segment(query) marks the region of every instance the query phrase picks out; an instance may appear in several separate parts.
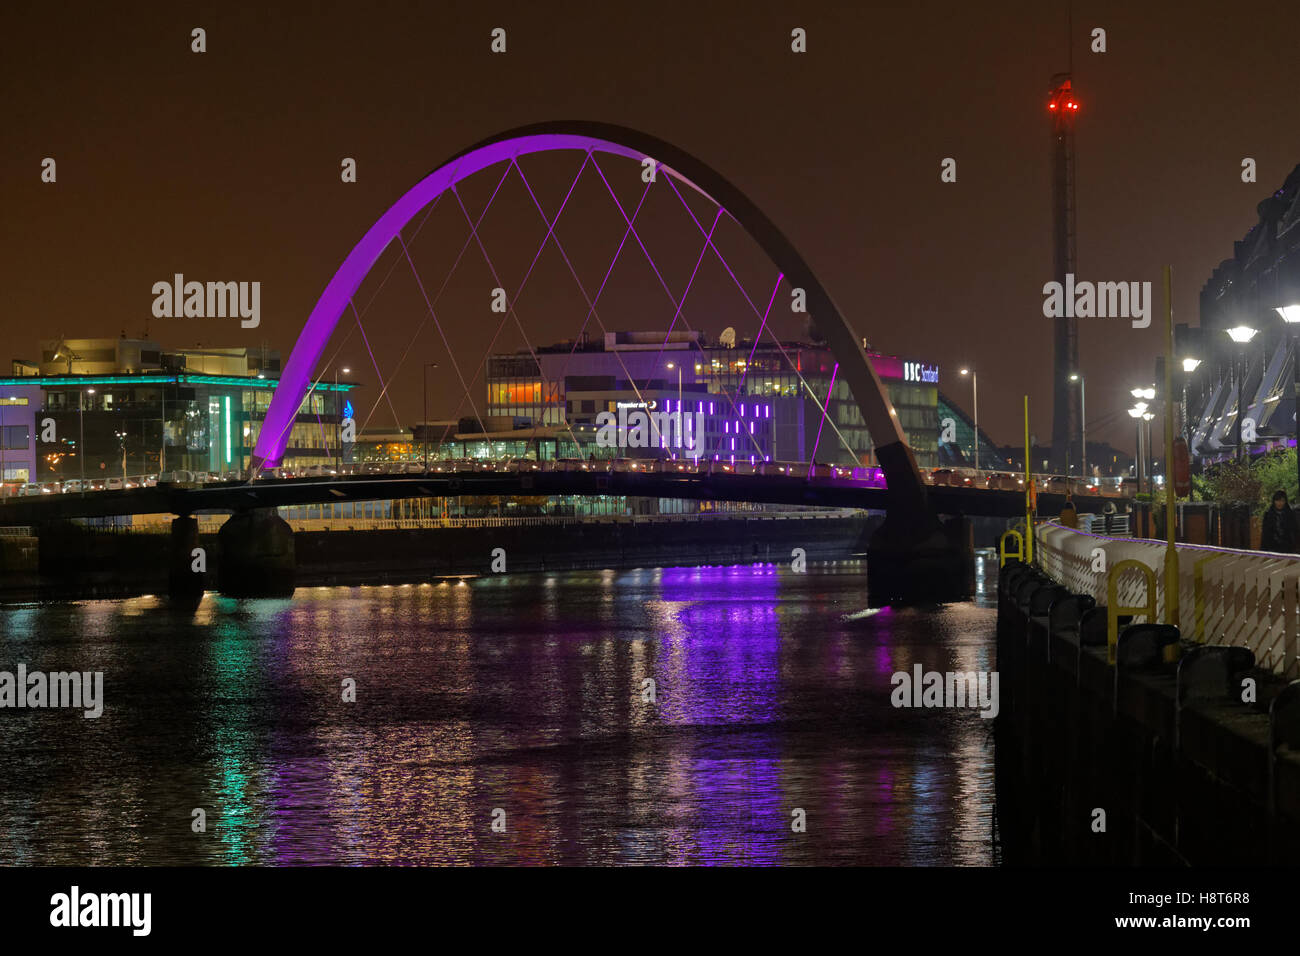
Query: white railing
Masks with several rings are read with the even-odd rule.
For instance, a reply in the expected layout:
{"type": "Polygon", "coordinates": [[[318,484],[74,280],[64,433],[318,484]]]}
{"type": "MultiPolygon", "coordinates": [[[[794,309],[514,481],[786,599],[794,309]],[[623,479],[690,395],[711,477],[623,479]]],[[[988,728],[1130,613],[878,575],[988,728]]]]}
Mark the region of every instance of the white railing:
{"type": "MultiPolygon", "coordinates": [[[[1164,573],[1167,544],[1156,540],[1110,537],[1064,528],[1052,521],[1036,527],[1035,558],[1045,573],[1074,593],[1091,595],[1099,605],[1106,605],[1108,570],[1123,560],[1137,560],[1155,573],[1158,621],[1176,624],[1185,639],[1198,642],[1244,646],[1253,651],[1258,665],[1293,679],[1300,675],[1300,556],[1235,550],[1178,543],[1178,612],[1176,621],[1167,621],[1164,573]]],[[[1136,607],[1147,604],[1146,579],[1140,570],[1131,566],[1118,574],[1116,595],[1119,606],[1136,607]]],[[[1145,615],[1137,614],[1134,620],[1145,621],[1145,615]]]]}

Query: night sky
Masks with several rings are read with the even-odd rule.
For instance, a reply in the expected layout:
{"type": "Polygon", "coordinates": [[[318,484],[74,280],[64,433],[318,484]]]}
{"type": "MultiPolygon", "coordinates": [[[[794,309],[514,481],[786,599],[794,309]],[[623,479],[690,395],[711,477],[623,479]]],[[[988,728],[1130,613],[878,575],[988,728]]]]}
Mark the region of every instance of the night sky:
{"type": "MultiPolygon", "coordinates": [[[[285,353],[333,271],[376,218],[407,189],[453,153],[501,129],[552,119],[589,119],[636,127],[690,151],[742,188],[794,241],[856,328],[879,350],[940,363],[941,387],[969,409],[970,389],[955,373],[966,362],[979,369],[981,424],[1001,443],[1019,440],[1021,395],[1030,393],[1033,431],[1050,437],[1051,320],[1042,317],[1042,285],[1051,278],[1049,78],[1066,65],[1065,3],[627,3],[285,4],[280,12],[236,4],[6,4],[0,13],[4,296],[0,333],[11,356],[36,359],[38,338],[152,334],[167,346],[266,344],[285,353]],[[261,281],[261,328],[221,319],[151,319],[152,285],[178,272],[191,279],[261,281]],[[808,53],[790,52],[792,28],[807,29],[808,53]],[[340,182],[342,158],[357,159],[358,183],[340,182]],[[489,32],[506,28],[507,53],[491,54],[489,32]],[[56,158],[58,183],[41,183],[41,160],[56,158]],[[957,183],[939,181],[944,157],[958,160],[957,183]],[[207,53],[190,52],[192,28],[207,30],[207,53]]],[[[1159,281],[1162,264],[1175,267],[1175,320],[1196,323],[1199,288],[1256,220],[1255,208],[1300,161],[1295,0],[1250,3],[1075,3],[1074,72],[1078,98],[1078,275],[1085,279],[1159,281]],[[1107,30],[1107,53],[1088,52],[1092,28],[1107,30]],[[1241,183],[1242,157],[1258,161],[1258,183],[1241,183]]],[[[358,396],[359,421],[377,428],[420,418],[422,362],[436,362],[430,417],[468,414],[457,379],[399,250],[389,249],[357,296],[369,345],[386,377],[405,355],[386,397],[353,321],[345,320],[326,355],[368,385],[358,396]]],[[[1158,310],[1149,330],[1114,319],[1080,319],[1081,364],[1088,377],[1089,436],[1132,447],[1127,388],[1149,382],[1162,333],[1158,310]]],[[[492,274],[472,244],[436,309],[468,380],[501,318],[487,311],[492,274]]],[[[624,230],[599,176],[581,180],[556,231],[585,285],[596,287],[624,230]]],[[[587,311],[560,254],[548,247],[517,306],[533,346],[573,336],[587,311]]],[[[503,284],[513,292],[546,231],[521,182],[508,180],[480,230],[503,284]]],[[[609,329],[665,327],[674,312],[641,254],[627,250],[596,313],[609,329]]],[[[657,189],[646,202],[644,237],[674,294],[680,294],[699,252],[701,237],[670,191],[657,189]]],[[[714,336],[727,324],[751,335],[758,322],[710,256],[683,312],[690,325],[714,336]]],[[[464,215],[450,197],[431,213],[410,249],[432,295],[468,234],[464,215]]],[[[717,241],[761,309],[777,273],[733,223],[723,225],[717,241]]],[[[548,215],[553,215],[582,157],[571,152],[520,163],[548,215]]],[[[600,162],[620,200],[636,205],[640,168],[611,157],[600,162]]],[[[460,192],[476,217],[501,175],[487,170],[460,192]]],[[[523,343],[511,320],[494,347],[514,349],[523,343]]],[[[788,310],[775,324],[781,336],[800,334],[788,310]]]]}

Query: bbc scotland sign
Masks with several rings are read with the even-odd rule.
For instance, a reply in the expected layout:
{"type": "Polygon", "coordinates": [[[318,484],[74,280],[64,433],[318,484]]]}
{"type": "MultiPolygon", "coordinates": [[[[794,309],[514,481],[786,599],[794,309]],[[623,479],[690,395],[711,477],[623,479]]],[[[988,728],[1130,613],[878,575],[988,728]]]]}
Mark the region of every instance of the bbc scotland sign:
{"type": "Polygon", "coordinates": [[[937,383],[939,376],[938,366],[919,362],[903,361],[903,380],[908,382],[931,383],[937,383]]]}

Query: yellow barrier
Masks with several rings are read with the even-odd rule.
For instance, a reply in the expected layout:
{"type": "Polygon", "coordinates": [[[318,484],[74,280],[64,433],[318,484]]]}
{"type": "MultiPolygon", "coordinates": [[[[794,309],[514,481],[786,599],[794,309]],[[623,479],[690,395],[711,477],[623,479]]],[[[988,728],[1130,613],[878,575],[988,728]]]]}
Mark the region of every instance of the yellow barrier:
{"type": "Polygon", "coordinates": [[[1107,628],[1108,662],[1112,667],[1116,664],[1118,633],[1118,617],[1122,614],[1145,614],[1148,622],[1155,623],[1157,619],[1157,593],[1155,572],[1144,563],[1135,559],[1127,559],[1110,566],[1107,576],[1107,628]],[[1146,587],[1146,606],[1119,607],[1117,589],[1119,575],[1130,568],[1141,570],[1146,587]]]}
{"type": "Polygon", "coordinates": [[[999,543],[1000,567],[1004,566],[1009,557],[1024,561],[1024,538],[1018,530],[1010,529],[1001,536],[999,543]],[[1008,537],[1014,537],[1016,541],[1016,549],[1013,553],[1008,551],[1006,546],[1008,537]]]}

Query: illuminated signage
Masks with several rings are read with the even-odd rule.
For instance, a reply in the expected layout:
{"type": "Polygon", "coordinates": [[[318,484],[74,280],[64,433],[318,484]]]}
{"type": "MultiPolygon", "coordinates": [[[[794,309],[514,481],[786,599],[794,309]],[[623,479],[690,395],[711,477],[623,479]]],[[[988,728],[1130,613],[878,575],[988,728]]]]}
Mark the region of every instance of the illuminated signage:
{"type": "Polygon", "coordinates": [[[937,383],[939,376],[938,366],[919,362],[903,361],[903,381],[930,383],[937,383]]]}

